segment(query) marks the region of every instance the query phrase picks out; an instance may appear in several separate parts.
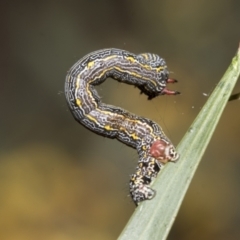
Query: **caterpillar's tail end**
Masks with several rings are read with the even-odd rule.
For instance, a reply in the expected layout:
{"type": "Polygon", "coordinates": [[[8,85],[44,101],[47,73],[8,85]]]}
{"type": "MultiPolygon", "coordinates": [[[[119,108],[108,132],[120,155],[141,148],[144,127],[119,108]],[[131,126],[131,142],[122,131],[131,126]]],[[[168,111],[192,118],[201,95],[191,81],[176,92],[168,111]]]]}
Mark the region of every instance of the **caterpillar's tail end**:
{"type": "Polygon", "coordinates": [[[138,206],[140,202],[147,200],[151,200],[156,195],[156,191],[152,189],[148,186],[144,184],[130,184],[130,192],[132,199],[136,206],[138,206]]]}

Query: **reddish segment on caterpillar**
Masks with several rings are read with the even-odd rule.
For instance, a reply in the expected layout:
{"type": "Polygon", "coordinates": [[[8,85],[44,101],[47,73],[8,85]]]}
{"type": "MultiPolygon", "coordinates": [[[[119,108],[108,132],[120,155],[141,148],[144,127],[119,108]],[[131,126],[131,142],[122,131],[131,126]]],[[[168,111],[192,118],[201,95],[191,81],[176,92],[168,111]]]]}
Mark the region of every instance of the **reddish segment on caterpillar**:
{"type": "Polygon", "coordinates": [[[170,161],[174,162],[179,159],[179,155],[171,142],[158,124],[149,119],[132,114],[121,108],[102,103],[100,98],[94,86],[102,83],[109,77],[124,83],[135,86],[150,99],[154,98],[161,95],[176,95],[180,92],[167,89],[166,86],[169,83],[175,83],[178,81],[169,77],[169,73],[164,59],[155,54],[149,53],[145,53],[136,55],[124,50],[110,48],[96,51],[87,55],[74,64],[68,72],[65,83],[65,93],[68,105],[75,120],[94,133],[110,138],[115,138],[121,142],[137,150],[139,158],[135,173],[131,175],[129,186],[131,196],[136,205],[141,201],[153,199],[155,192],[150,186],[151,182],[157,175],[164,164],[170,161]]]}

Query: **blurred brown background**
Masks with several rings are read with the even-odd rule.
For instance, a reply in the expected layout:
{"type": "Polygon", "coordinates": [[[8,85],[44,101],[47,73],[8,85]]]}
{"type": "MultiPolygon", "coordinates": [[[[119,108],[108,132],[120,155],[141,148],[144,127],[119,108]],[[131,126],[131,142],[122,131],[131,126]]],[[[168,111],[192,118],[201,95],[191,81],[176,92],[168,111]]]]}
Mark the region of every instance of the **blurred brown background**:
{"type": "MultiPolygon", "coordinates": [[[[120,106],[134,113],[158,121],[172,141],[177,145],[207,99],[206,94],[210,94],[225,71],[237,49],[240,39],[240,1],[236,0],[188,1],[163,0],[159,1],[127,0],[75,1],[29,1],[0,1],[1,48],[0,60],[1,66],[1,81],[0,104],[1,108],[0,147],[0,240],[35,240],[116,239],[133,212],[135,207],[128,195],[129,174],[133,173],[138,158],[136,151],[116,141],[98,136],[85,129],[74,120],[67,107],[64,94],[64,83],[67,70],[80,58],[91,51],[109,47],[124,49],[134,53],[151,52],[158,54],[166,59],[172,77],[178,79],[179,83],[169,87],[183,92],[180,96],[165,96],[149,101],[132,87],[109,80],[97,88],[104,102],[120,106]]],[[[239,101],[229,102],[206,153],[199,167],[168,239],[240,239],[240,233],[240,154],[239,101]]],[[[240,92],[239,82],[233,92],[240,92]]]]}

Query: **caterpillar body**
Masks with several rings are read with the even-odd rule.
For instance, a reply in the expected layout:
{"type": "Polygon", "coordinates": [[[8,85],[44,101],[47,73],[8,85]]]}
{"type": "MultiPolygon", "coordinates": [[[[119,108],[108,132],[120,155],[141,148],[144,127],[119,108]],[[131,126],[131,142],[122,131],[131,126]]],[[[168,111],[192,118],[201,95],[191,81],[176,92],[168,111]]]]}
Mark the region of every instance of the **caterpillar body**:
{"type": "Polygon", "coordinates": [[[114,138],[137,150],[139,158],[135,173],[131,175],[130,182],[130,193],[132,198],[136,205],[142,201],[152,199],[156,193],[150,186],[151,181],[155,178],[163,165],[167,162],[174,162],[178,160],[179,156],[170,140],[168,139],[159,125],[149,119],[137,116],[124,110],[125,109],[102,103],[100,98],[94,86],[100,84],[110,77],[118,81],[138,87],[143,94],[147,95],[149,100],[163,94],[171,95],[175,95],[180,93],[166,88],[166,84],[177,82],[176,80],[169,78],[169,73],[164,59],[155,54],[147,53],[136,55],[124,50],[110,48],[96,51],[87,55],[74,64],[68,72],[65,83],[65,93],[68,105],[75,119],[85,127],[97,134],[110,138],[114,138]]]}

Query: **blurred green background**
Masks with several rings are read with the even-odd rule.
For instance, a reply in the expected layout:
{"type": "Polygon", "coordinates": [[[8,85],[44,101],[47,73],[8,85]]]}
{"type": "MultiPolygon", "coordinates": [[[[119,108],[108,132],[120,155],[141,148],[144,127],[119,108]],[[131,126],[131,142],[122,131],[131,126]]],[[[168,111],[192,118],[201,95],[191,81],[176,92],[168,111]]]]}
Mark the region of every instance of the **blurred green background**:
{"type": "MultiPolygon", "coordinates": [[[[97,88],[104,102],[119,106],[129,111],[156,121],[161,125],[174,144],[178,144],[228,66],[237,49],[240,39],[240,0],[167,1],[125,0],[78,1],[74,0],[64,1],[0,1],[1,49],[0,59],[1,67],[1,83],[0,104],[1,108],[0,149],[0,240],[35,240],[116,239],[125,225],[135,208],[128,194],[129,175],[134,172],[138,157],[136,151],[116,141],[98,136],[87,130],[76,122],[69,111],[64,97],[64,83],[67,70],[80,58],[89,52],[103,48],[113,47],[127,50],[134,53],[151,52],[156,53],[166,59],[172,77],[178,79],[179,83],[168,87],[183,92],[178,96],[163,96],[149,101],[133,87],[109,80],[97,88]]],[[[239,101],[233,101],[228,103],[217,129],[191,185],[168,239],[240,239],[240,234],[240,173],[240,123],[239,101]]],[[[233,92],[240,92],[239,82],[233,92]]]]}

